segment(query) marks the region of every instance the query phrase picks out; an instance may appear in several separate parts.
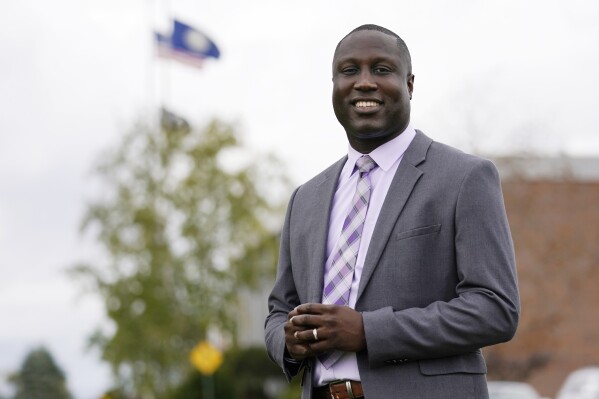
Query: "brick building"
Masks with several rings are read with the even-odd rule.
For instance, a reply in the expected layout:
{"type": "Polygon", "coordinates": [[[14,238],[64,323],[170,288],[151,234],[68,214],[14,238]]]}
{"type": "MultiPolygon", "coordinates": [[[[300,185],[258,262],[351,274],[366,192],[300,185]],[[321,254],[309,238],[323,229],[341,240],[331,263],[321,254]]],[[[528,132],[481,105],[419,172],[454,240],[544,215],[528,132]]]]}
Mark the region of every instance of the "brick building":
{"type": "Polygon", "coordinates": [[[516,337],[509,343],[486,349],[485,354],[489,359],[489,379],[516,379],[528,381],[545,396],[554,397],[568,373],[577,368],[589,365],[599,365],[599,159],[574,159],[562,158],[546,159],[504,158],[495,160],[503,179],[503,187],[506,207],[515,245],[522,302],[522,318],[516,337]]]}

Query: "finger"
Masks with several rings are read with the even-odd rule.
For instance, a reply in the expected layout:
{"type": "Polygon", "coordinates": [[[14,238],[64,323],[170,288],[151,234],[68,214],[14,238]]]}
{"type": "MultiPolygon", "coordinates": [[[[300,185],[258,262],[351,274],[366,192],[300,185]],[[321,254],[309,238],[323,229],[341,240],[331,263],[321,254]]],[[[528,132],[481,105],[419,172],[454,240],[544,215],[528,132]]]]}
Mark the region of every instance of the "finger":
{"type": "Polygon", "coordinates": [[[313,329],[311,328],[320,326],[321,321],[320,320],[321,316],[310,314],[300,314],[302,315],[297,315],[291,318],[289,321],[293,326],[302,330],[313,329]]]}
{"type": "Polygon", "coordinates": [[[304,314],[323,315],[330,314],[336,312],[339,308],[344,306],[336,305],[325,304],[315,303],[308,303],[297,306],[295,310],[298,314],[304,314]]]}
{"type": "Polygon", "coordinates": [[[324,342],[318,341],[320,342],[311,342],[307,344],[308,350],[308,354],[309,352],[311,356],[317,356],[322,354],[331,350],[331,348],[324,342]]]}
{"type": "Polygon", "coordinates": [[[325,305],[317,303],[306,303],[296,307],[295,310],[298,314],[322,314],[325,310],[328,305],[325,305]]]}
{"type": "Polygon", "coordinates": [[[296,344],[289,347],[288,346],[288,350],[294,359],[299,360],[312,356],[314,356],[314,352],[313,351],[309,346],[309,344],[296,344]]]}
{"type": "Polygon", "coordinates": [[[288,313],[288,320],[289,320],[294,316],[298,315],[297,308],[297,307],[293,309],[293,310],[288,313]]]}
{"type": "Polygon", "coordinates": [[[297,315],[297,314],[289,318],[288,322],[292,327],[295,330],[300,329],[298,330],[302,330],[304,325],[303,322],[303,316],[301,315],[297,315]]]}
{"type": "Polygon", "coordinates": [[[298,342],[309,345],[313,345],[327,339],[323,337],[323,331],[316,328],[312,328],[304,331],[295,331],[294,336],[298,342]]]}

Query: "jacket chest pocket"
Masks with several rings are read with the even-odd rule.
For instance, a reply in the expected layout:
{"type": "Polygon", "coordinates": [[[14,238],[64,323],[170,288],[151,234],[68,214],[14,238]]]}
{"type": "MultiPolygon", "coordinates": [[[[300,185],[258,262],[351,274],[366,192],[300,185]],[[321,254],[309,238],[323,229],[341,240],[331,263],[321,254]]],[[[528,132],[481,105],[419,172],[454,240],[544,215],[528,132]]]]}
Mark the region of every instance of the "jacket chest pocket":
{"type": "Polygon", "coordinates": [[[404,240],[409,238],[422,236],[432,234],[438,233],[441,229],[441,224],[434,224],[436,225],[431,225],[412,229],[405,231],[400,232],[395,234],[395,240],[399,241],[400,240],[404,240]]]}

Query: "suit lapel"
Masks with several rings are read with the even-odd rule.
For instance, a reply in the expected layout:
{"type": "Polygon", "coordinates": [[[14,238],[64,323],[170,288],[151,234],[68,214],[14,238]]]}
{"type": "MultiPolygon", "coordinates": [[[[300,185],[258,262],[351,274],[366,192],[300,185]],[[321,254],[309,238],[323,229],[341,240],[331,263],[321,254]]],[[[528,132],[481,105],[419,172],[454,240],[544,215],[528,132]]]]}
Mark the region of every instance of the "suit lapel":
{"type": "Polygon", "coordinates": [[[321,179],[317,184],[312,203],[314,207],[313,212],[310,212],[312,219],[310,224],[311,226],[310,242],[307,244],[307,248],[314,248],[309,268],[308,302],[317,303],[321,302],[324,282],[324,271],[327,241],[331,210],[339,176],[348,157],[344,157],[330,167],[321,175],[321,179]]]}
{"type": "Polygon", "coordinates": [[[422,171],[416,167],[425,160],[427,151],[432,141],[432,140],[417,130],[417,133],[412,142],[406,151],[393,179],[381,209],[378,219],[376,223],[365,260],[360,282],[357,299],[359,300],[390,238],[391,233],[396,224],[399,217],[416,184],[422,175],[422,171]]]}

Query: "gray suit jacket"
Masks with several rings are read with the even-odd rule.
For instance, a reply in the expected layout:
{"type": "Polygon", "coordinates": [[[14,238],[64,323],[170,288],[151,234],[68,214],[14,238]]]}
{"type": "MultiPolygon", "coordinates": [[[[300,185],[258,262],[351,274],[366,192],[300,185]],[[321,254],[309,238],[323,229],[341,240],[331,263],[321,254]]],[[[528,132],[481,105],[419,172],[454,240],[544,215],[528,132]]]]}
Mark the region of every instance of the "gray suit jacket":
{"type": "MultiPolygon", "coordinates": [[[[479,348],[509,340],[514,335],[519,317],[519,300],[513,247],[497,171],[492,163],[433,141],[419,131],[401,161],[382,208],[367,252],[355,308],[363,314],[367,350],[357,353],[358,365],[366,399],[391,398],[488,398],[485,375],[486,366],[479,348]]],[[[339,174],[345,162],[345,157],[296,190],[290,200],[282,234],[276,282],[269,298],[269,313],[265,326],[266,347],[270,357],[282,367],[289,379],[293,373],[284,360],[285,347],[283,326],[287,319],[287,313],[300,303],[321,302],[329,216],[339,174]]],[[[303,399],[311,398],[311,360],[304,363],[303,399]]]]}

